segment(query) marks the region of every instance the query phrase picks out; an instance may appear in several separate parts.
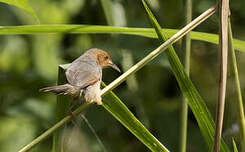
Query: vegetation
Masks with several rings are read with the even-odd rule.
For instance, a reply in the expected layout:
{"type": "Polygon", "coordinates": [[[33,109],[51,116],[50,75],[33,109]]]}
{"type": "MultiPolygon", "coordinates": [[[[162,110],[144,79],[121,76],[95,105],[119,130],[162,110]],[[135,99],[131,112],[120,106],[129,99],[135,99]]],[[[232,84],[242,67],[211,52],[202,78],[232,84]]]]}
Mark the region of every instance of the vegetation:
{"type": "MultiPolygon", "coordinates": [[[[218,98],[219,74],[218,32],[219,28],[217,10],[214,2],[210,0],[193,2],[192,11],[194,22],[182,29],[186,25],[185,12],[185,3],[179,0],[175,1],[167,1],[153,0],[147,5],[144,1],[116,0],[76,0],[72,1],[66,0],[59,1],[51,0],[36,1],[18,0],[0,0],[0,20],[1,24],[0,31],[1,38],[0,63],[0,151],[10,152],[19,150],[42,151],[143,151],[210,151],[213,143],[216,102],[218,98]],[[120,66],[124,73],[121,75],[108,68],[103,71],[103,81],[109,85],[102,89],[103,101],[103,106],[97,106],[93,104],[85,104],[80,106],[74,111],[75,119],[68,115],[69,100],[61,95],[56,99],[56,95],[40,93],[38,90],[43,87],[65,82],[64,73],[68,63],[80,56],[84,51],[93,47],[101,48],[108,51],[115,63],[120,66]],[[190,69],[190,77],[186,74],[183,66],[185,55],[182,37],[195,27],[195,32],[190,32],[191,44],[190,69]],[[181,129],[185,122],[181,120],[181,109],[183,94],[190,107],[187,122],[187,130],[181,129]],[[179,142],[182,134],[180,131],[187,131],[186,142],[179,142]],[[81,116],[82,111],[86,117],[81,116]]],[[[231,11],[231,22],[229,30],[229,64],[228,68],[226,102],[221,145],[221,151],[240,151],[245,150],[245,129],[242,96],[244,88],[243,77],[245,71],[242,66],[245,47],[243,23],[245,16],[241,2],[230,3],[231,11]],[[234,49],[240,51],[235,53],[234,49]]]]}

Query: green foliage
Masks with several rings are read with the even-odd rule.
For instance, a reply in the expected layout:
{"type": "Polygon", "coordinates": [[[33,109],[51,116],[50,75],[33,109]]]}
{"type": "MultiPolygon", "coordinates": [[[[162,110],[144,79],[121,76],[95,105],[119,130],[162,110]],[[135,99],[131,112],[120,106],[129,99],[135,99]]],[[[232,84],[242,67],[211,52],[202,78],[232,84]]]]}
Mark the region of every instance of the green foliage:
{"type": "Polygon", "coordinates": [[[24,10],[32,15],[39,24],[40,22],[37,16],[29,4],[27,0],[0,0],[0,2],[5,3],[11,5],[13,5],[19,8],[24,10]]]}
{"type": "Polygon", "coordinates": [[[238,152],[238,151],[235,140],[233,139],[232,138],[233,148],[233,152],[238,152]]]}
{"type": "MultiPolygon", "coordinates": [[[[229,50],[231,53],[231,58],[233,69],[233,71],[235,79],[235,83],[237,95],[237,105],[238,117],[240,132],[241,147],[241,151],[244,151],[245,149],[245,121],[243,103],[241,90],[239,76],[237,65],[237,61],[234,47],[232,33],[232,31],[230,19],[229,17],[228,24],[228,30],[229,50]]],[[[233,146],[234,144],[234,139],[233,141],[233,146]]]]}
{"type": "MultiPolygon", "coordinates": [[[[103,107],[109,112],[134,135],[153,152],[160,152],[162,151],[165,152],[169,150],[163,146],[145,127],[130,111],[123,103],[114,93],[110,91],[103,98],[103,107]]],[[[58,96],[57,101],[57,108],[56,119],[58,123],[62,118],[64,118],[66,114],[69,107],[69,105],[66,98],[62,96],[58,96]],[[63,103],[65,102],[66,104],[63,103]]],[[[54,136],[53,143],[53,151],[60,151],[59,147],[57,146],[64,145],[57,142],[62,132],[61,128],[54,136]],[[56,134],[58,133],[59,135],[56,134]]],[[[59,84],[63,82],[64,83],[65,70],[68,66],[68,64],[64,65],[60,65],[59,68],[59,84]]],[[[102,82],[103,87],[107,86],[102,82]]]]}
{"type": "MultiPolygon", "coordinates": [[[[205,103],[201,97],[197,90],[191,81],[188,77],[173,47],[174,46],[170,46],[166,52],[167,55],[174,74],[183,93],[187,99],[189,105],[196,118],[201,131],[207,143],[210,150],[213,142],[214,130],[214,122],[210,113],[205,103]]],[[[146,4],[144,0],[142,0],[142,2],[148,15],[149,19],[153,25],[159,38],[160,42],[164,43],[167,39],[167,38],[162,31],[160,26],[152,13],[146,4]]],[[[221,151],[229,151],[228,147],[223,141],[221,145],[221,151]]]]}
{"type": "MultiPolygon", "coordinates": [[[[39,1],[31,0],[31,4],[43,24],[39,25],[32,25],[33,19],[28,17],[25,11],[1,5],[0,14],[0,95],[0,151],[6,152],[18,150],[55,124],[57,106],[56,102],[56,95],[39,93],[40,88],[57,84],[58,64],[69,63],[79,56],[86,50],[92,47],[102,48],[109,52],[115,62],[126,71],[130,66],[125,66],[125,54],[121,52],[125,50],[131,54],[133,65],[160,44],[154,39],[158,38],[154,29],[141,27],[150,27],[143,12],[140,1],[111,1],[114,12],[114,22],[122,27],[107,26],[107,21],[101,1],[73,0],[43,0],[39,1]],[[119,14],[120,10],[125,13],[124,16],[119,14]],[[118,24],[122,19],[124,24],[118,24]]],[[[152,134],[157,137],[159,148],[161,142],[171,151],[177,151],[179,138],[179,107],[182,96],[171,70],[166,55],[161,55],[134,74],[133,83],[137,84],[137,88],[123,83],[113,90],[127,107],[134,115],[152,134]]],[[[218,39],[217,32],[217,21],[215,16],[195,29],[191,34],[192,41],[191,72],[191,78],[212,114],[214,114],[214,104],[217,98],[217,45],[209,45],[218,43],[218,39]]],[[[91,106],[86,111],[86,116],[97,133],[108,151],[148,151],[147,147],[143,145],[141,141],[152,148],[153,141],[144,141],[148,137],[142,134],[139,129],[141,125],[135,126],[130,123],[133,119],[129,119],[114,112],[115,116],[123,121],[125,125],[130,126],[132,132],[141,139],[137,139],[122,126],[110,113],[98,106],[91,106]]],[[[182,6],[182,0],[172,1],[151,0],[152,10],[158,14],[159,22],[164,24],[168,29],[163,29],[163,33],[169,38],[184,26],[182,6]]],[[[243,6],[244,2],[240,0],[235,3],[231,2],[231,10],[237,12],[231,15],[234,29],[234,48],[242,52],[236,52],[240,78],[245,76],[244,59],[245,44],[243,39],[244,35],[244,23],[240,21],[245,17],[243,6]]],[[[234,102],[234,90],[228,83],[228,89],[226,110],[228,114],[224,121],[224,138],[228,146],[232,149],[231,137],[240,136],[238,132],[229,131],[232,125],[237,123],[237,111],[234,102]]],[[[79,134],[71,131],[70,135],[75,134],[80,136],[82,140],[75,140],[75,138],[67,138],[67,143],[70,141],[81,147],[72,147],[74,152],[82,147],[87,151],[93,152],[102,151],[99,145],[84,123],[79,121],[80,125],[79,134]]],[[[187,151],[207,151],[207,147],[204,142],[198,124],[190,111],[188,118],[188,140],[187,151]]],[[[213,0],[193,2],[193,16],[197,16],[213,4],[213,0]]],[[[29,151],[50,151],[52,147],[52,137],[50,137],[29,151]]],[[[103,73],[103,81],[108,84],[120,75],[106,68],[103,73]]],[[[181,40],[174,44],[177,53],[181,59],[183,50],[180,49],[181,40]]],[[[113,96],[104,101],[109,104],[114,104],[113,96]]],[[[65,100],[60,102],[60,105],[70,104],[65,100]]],[[[237,139],[237,145],[241,145],[241,141],[237,139]]],[[[74,126],[69,124],[67,130],[74,126]]],[[[152,138],[148,131],[142,129],[152,138]]],[[[241,82],[241,90],[245,85],[241,82]]],[[[79,111],[84,111],[83,106],[79,111]]],[[[19,2],[28,3],[24,0],[19,2]]],[[[232,79],[228,76],[232,84],[232,79]]],[[[62,110],[64,116],[66,112],[62,110]]]]}
{"type": "Polygon", "coordinates": [[[166,152],[169,150],[163,146],[145,127],[129,110],[123,103],[113,92],[110,92],[104,96],[103,99],[103,104],[104,108],[108,111],[122,124],[132,133],[153,152],[166,152]]]}
{"type": "MultiPolygon", "coordinates": [[[[62,33],[83,34],[93,33],[104,34],[118,34],[133,35],[146,37],[153,38],[157,38],[157,34],[155,33],[154,29],[146,28],[139,28],[119,27],[107,26],[85,25],[26,25],[24,26],[6,26],[0,27],[0,35],[24,34],[45,34],[62,33]]],[[[199,32],[192,31],[191,34],[191,39],[196,40],[207,42],[215,44],[218,44],[218,35],[214,34],[199,32]]],[[[234,39],[234,48],[240,51],[245,51],[245,41],[234,39]]],[[[166,37],[169,38],[179,31],[178,30],[172,29],[163,29],[163,32],[166,33],[166,37]]]]}

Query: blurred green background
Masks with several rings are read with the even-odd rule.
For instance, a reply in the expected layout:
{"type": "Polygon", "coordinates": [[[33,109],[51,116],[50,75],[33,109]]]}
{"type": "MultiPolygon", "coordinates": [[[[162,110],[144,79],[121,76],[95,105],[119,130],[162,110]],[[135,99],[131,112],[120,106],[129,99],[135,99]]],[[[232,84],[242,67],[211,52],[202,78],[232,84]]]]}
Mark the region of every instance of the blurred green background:
{"type": "MultiPolygon", "coordinates": [[[[38,91],[41,87],[56,85],[58,65],[72,62],[86,50],[93,47],[101,48],[109,52],[116,64],[125,71],[142,58],[160,45],[159,40],[135,36],[100,34],[40,34],[36,35],[18,35],[0,36],[0,151],[9,152],[16,151],[53,125],[55,121],[56,96],[52,94],[45,94],[38,91]]],[[[180,124],[180,106],[182,99],[182,95],[169,66],[166,56],[162,54],[118,87],[114,91],[142,123],[171,151],[179,150],[180,124]]],[[[108,25],[100,0],[44,0],[40,1],[28,0],[42,24],[77,24],[108,25]]],[[[191,78],[210,109],[214,119],[215,111],[215,104],[217,99],[218,69],[218,46],[198,41],[192,41],[191,70],[191,78]]],[[[107,112],[102,107],[92,106],[86,112],[87,118],[98,134],[108,152],[125,152],[150,151],[107,112]]],[[[114,25],[118,26],[139,27],[151,27],[140,1],[124,0],[113,0],[114,20],[114,25]]],[[[162,27],[178,29],[184,26],[184,0],[151,0],[151,7],[162,27]]],[[[228,75],[227,98],[223,132],[224,138],[230,146],[232,136],[239,146],[239,139],[237,114],[234,109],[236,105],[235,90],[232,73],[229,65],[228,75]]],[[[73,144],[67,145],[68,151],[96,152],[103,150],[86,124],[81,119],[81,129],[70,127],[66,132],[66,139],[73,144]],[[77,136],[72,136],[75,132],[77,136]]],[[[0,26],[36,24],[32,16],[20,9],[0,2],[0,26]]],[[[231,1],[231,18],[234,37],[245,41],[245,12],[242,7],[245,6],[245,0],[231,1]]],[[[194,152],[208,151],[193,115],[189,109],[187,151],[194,152]]],[[[218,33],[218,19],[217,13],[194,30],[211,33],[218,33]]],[[[193,17],[197,17],[201,13],[216,3],[212,0],[203,0],[201,1],[193,1],[193,17]]],[[[241,82],[242,93],[244,93],[245,83],[244,53],[237,51],[238,65],[241,82]]],[[[108,84],[117,78],[120,74],[110,69],[104,69],[103,74],[103,81],[108,84]]],[[[49,138],[31,150],[33,151],[50,151],[52,138],[49,138]]],[[[183,59],[184,54],[181,40],[174,45],[180,58],[183,59]]]]}

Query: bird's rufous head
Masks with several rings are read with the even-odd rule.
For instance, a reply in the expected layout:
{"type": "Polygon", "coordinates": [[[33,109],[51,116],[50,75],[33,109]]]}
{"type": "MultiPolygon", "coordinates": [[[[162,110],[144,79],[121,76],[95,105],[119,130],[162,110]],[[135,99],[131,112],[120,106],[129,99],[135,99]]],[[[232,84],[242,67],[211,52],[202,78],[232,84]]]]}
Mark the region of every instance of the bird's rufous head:
{"type": "Polygon", "coordinates": [[[96,57],[98,62],[102,68],[110,67],[118,71],[119,72],[121,72],[117,65],[113,63],[111,58],[109,54],[106,52],[102,50],[98,50],[100,51],[96,51],[96,57]]]}

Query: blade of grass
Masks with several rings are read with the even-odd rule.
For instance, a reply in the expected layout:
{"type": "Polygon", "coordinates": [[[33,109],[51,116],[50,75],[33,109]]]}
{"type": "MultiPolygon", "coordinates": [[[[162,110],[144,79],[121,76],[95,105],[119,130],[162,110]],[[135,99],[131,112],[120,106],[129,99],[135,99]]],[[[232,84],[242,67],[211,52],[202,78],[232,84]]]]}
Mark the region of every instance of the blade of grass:
{"type": "MultiPolygon", "coordinates": [[[[181,121],[180,138],[180,152],[185,152],[186,150],[187,131],[188,113],[188,104],[187,97],[186,99],[183,95],[183,98],[181,106],[181,121]]],[[[190,33],[189,33],[184,37],[184,41],[185,61],[185,70],[187,75],[189,76],[190,70],[190,65],[191,47],[191,42],[190,33]]],[[[185,8],[186,14],[185,19],[186,17],[185,23],[188,24],[191,22],[192,18],[192,0],[186,0],[185,3],[185,8]]]]}
{"type": "Polygon", "coordinates": [[[238,150],[234,139],[232,137],[233,148],[233,152],[238,152],[238,150]]]}
{"type": "MultiPolygon", "coordinates": [[[[188,103],[198,123],[200,129],[204,137],[209,149],[211,149],[212,141],[213,141],[214,127],[214,123],[211,115],[205,103],[201,97],[191,81],[188,77],[179,59],[172,46],[170,46],[166,52],[167,55],[174,74],[176,78],[182,92],[188,100],[188,103]]],[[[160,41],[162,42],[169,41],[165,35],[162,32],[161,28],[156,19],[146,4],[144,0],[142,0],[142,2],[147,13],[149,19],[153,25],[158,35],[160,41]]],[[[221,151],[229,151],[228,147],[223,141],[222,144],[221,151]]],[[[197,23],[192,26],[198,26],[201,22],[197,23]]],[[[203,22],[206,18],[202,20],[203,22]]],[[[208,18],[210,15],[206,17],[208,18]]]]}
{"type": "Polygon", "coordinates": [[[225,101],[226,91],[227,71],[227,67],[228,47],[228,22],[229,4],[229,0],[219,0],[219,44],[220,62],[219,83],[218,94],[218,98],[216,106],[216,115],[215,128],[215,132],[212,150],[214,152],[219,152],[220,150],[220,143],[222,131],[224,113],[225,101]]]}
{"type": "MultiPolygon", "coordinates": [[[[164,152],[169,150],[157,140],[144,126],[129,110],[123,103],[114,93],[110,91],[103,97],[103,107],[109,112],[121,123],[132,133],[153,152],[164,152]],[[111,101],[115,101],[116,102],[111,102],[111,101]]],[[[105,86],[104,83],[103,86],[105,86]]]]}
{"type": "MultiPolygon", "coordinates": [[[[107,93],[120,84],[128,77],[133,74],[140,69],[145,65],[156,57],[172,44],[177,41],[184,36],[185,33],[187,33],[193,29],[195,24],[200,22],[204,20],[215,12],[215,7],[212,7],[206,11],[177,33],[167,41],[156,49],[150,53],[144,58],[115,80],[107,86],[101,91],[101,96],[105,95],[107,93]]],[[[60,127],[69,121],[70,121],[70,116],[67,116],[60,121],[52,127],[23,148],[22,147],[21,152],[27,151],[43,140],[51,134],[60,127]]],[[[77,115],[87,108],[87,107],[92,104],[88,104],[78,107],[73,113],[77,115]]],[[[69,64],[61,66],[65,68],[69,66],[69,64]]]]}
{"type": "Polygon", "coordinates": [[[107,152],[107,151],[102,141],[99,137],[95,130],[88,120],[85,116],[84,114],[80,114],[79,116],[80,116],[83,121],[84,119],[84,121],[87,125],[91,131],[92,133],[95,137],[100,146],[103,151],[103,152],[107,152]]]}
{"type": "MultiPolygon", "coordinates": [[[[150,28],[140,28],[118,27],[109,26],[89,25],[81,25],[55,24],[51,24],[47,25],[43,24],[41,25],[35,25],[13,26],[0,26],[0,35],[13,35],[22,34],[56,34],[61,33],[82,34],[118,34],[133,35],[146,37],[153,38],[157,38],[157,34],[155,33],[154,29],[150,28]]],[[[199,40],[204,42],[208,42],[214,44],[218,44],[218,36],[217,34],[213,34],[200,32],[196,32],[192,31],[190,35],[192,40],[199,40]]],[[[245,52],[245,41],[242,41],[237,39],[233,39],[234,47],[235,49],[240,51],[245,52]]],[[[165,35],[169,38],[175,34],[180,30],[170,29],[162,29],[162,31],[167,34],[165,35]]]]}
{"type": "Polygon", "coordinates": [[[235,82],[237,94],[237,102],[238,102],[237,106],[239,126],[240,130],[241,146],[241,151],[245,151],[245,121],[244,114],[243,103],[241,90],[239,76],[237,65],[235,50],[234,51],[233,43],[232,39],[233,39],[230,19],[230,17],[228,21],[229,23],[228,27],[229,39],[229,48],[231,52],[232,59],[233,73],[234,71],[235,82]]]}
{"type": "Polygon", "coordinates": [[[29,4],[27,0],[0,0],[0,2],[15,6],[25,11],[30,14],[34,17],[38,24],[40,24],[39,18],[38,18],[36,14],[33,10],[29,4]]]}

